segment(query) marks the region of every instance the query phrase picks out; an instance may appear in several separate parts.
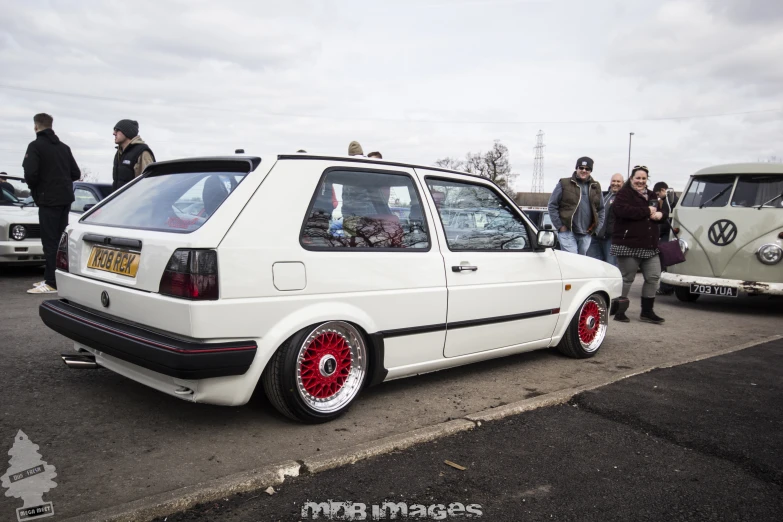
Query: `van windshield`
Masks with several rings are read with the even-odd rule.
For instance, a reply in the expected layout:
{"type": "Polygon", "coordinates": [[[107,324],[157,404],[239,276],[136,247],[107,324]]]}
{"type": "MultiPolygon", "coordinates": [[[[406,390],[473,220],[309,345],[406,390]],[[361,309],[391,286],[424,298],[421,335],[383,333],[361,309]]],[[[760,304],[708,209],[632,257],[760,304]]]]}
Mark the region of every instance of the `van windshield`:
{"type": "Polygon", "coordinates": [[[732,207],[757,207],[761,205],[774,208],[783,208],[783,198],[779,197],[775,198],[783,193],[783,175],[740,175],[731,203],[732,207]]]}
{"type": "Polygon", "coordinates": [[[694,178],[682,199],[680,205],[684,207],[719,207],[726,206],[731,195],[731,189],[735,180],[735,176],[720,175],[722,176],[702,176],[694,178]]]}
{"type": "Polygon", "coordinates": [[[84,218],[83,222],[92,224],[127,228],[173,232],[191,232],[201,227],[214,213],[222,203],[246,176],[245,172],[186,172],[144,177],[84,218]]]}

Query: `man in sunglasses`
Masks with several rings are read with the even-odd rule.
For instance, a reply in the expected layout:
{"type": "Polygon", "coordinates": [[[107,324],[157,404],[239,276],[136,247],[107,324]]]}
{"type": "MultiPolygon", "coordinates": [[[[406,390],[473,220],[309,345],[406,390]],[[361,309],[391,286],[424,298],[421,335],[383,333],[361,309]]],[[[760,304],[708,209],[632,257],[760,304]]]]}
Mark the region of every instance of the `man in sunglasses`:
{"type": "Polygon", "coordinates": [[[571,177],[561,179],[556,186],[550,198],[548,205],[548,211],[554,227],[558,230],[559,241],[562,250],[581,255],[586,255],[591,242],[591,232],[602,228],[605,216],[605,208],[600,184],[591,177],[594,163],[590,157],[582,157],[577,160],[574,172],[571,177]]]}

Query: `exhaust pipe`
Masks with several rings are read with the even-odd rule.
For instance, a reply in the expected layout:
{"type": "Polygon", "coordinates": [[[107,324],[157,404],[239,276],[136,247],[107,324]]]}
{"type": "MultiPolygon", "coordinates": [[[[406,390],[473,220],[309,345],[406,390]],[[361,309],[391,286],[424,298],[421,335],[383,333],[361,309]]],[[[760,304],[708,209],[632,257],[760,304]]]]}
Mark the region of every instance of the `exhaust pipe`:
{"type": "Polygon", "coordinates": [[[60,354],[63,361],[69,368],[80,369],[94,369],[100,367],[95,360],[95,356],[91,355],[60,354]]]}

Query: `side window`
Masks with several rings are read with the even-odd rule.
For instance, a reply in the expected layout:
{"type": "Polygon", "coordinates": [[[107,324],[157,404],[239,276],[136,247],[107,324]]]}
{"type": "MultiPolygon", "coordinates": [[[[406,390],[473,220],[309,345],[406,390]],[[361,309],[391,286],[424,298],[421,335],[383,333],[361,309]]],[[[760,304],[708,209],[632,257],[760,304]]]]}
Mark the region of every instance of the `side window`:
{"type": "Polygon", "coordinates": [[[512,250],[516,251],[532,249],[525,223],[500,196],[487,186],[448,180],[428,179],[427,184],[437,208],[446,233],[446,239],[450,250],[455,251],[488,250],[512,250]]]}
{"type": "Polygon", "coordinates": [[[376,248],[390,249],[427,250],[431,246],[420,199],[411,178],[407,175],[351,170],[334,170],[328,172],[320,181],[305,219],[301,235],[301,244],[308,249],[376,248]]]}
{"type": "Polygon", "coordinates": [[[93,193],[89,190],[81,188],[76,188],[74,191],[75,200],[71,205],[71,211],[80,213],[84,211],[84,206],[90,204],[97,204],[98,200],[93,193]]]}

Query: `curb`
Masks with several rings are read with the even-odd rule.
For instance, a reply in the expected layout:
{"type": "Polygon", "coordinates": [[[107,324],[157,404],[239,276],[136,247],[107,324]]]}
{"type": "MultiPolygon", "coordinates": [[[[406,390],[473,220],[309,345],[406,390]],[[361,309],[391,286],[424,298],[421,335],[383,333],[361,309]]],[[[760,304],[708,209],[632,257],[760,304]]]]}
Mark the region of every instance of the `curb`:
{"type": "Polygon", "coordinates": [[[783,335],[775,335],[732,347],[670,363],[642,368],[617,375],[606,381],[569,388],[475,413],[434,425],[360,444],[347,450],[340,450],[306,458],[301,461],[288,461],[174,490],[102,510],[63,520],[63,522],[133,522],[171,515],[189,509],[197,504],[212,501],[238,493],[258,490],[284,483],[287,477],[296,477],[302,474],[313,474],[355,463],[359,461],[411,447],[479,427],[485,422],[499,420],[506,417],[545,407],[564,404],[580,393],[603,387],[622,380],[658,369],[664,369],[700,361],[782,339],[783,335]]]}

